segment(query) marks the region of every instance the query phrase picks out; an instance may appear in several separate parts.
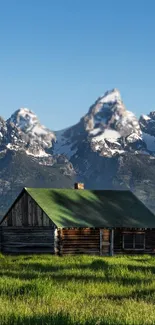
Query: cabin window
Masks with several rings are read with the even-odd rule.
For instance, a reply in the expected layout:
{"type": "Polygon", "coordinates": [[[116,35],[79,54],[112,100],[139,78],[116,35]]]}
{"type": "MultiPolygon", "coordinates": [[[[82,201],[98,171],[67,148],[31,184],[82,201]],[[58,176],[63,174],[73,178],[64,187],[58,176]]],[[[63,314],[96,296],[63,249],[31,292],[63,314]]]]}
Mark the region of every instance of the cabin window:
{"type": "Polygon", "coordinates": [[[126,233],[124,234],[123,235],[123,248],[126,249],[135,249],[139,250],[140,249],[144,249],[145,247],[145,234],[143,233],[126,233]]]}

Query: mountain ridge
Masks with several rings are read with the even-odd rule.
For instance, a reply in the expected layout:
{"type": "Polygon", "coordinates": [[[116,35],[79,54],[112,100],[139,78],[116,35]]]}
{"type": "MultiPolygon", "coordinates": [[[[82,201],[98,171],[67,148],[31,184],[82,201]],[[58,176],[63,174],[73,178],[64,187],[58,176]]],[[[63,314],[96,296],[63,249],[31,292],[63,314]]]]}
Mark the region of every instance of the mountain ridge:
{"type": "Polygon", "coordinates": [[[22,108],[15,111],[7,121],[0,117],[0,182],[2,190],[5,194],[2,200],[0,210],[4,211],[15,197],[18,191],[23,187],[31,185],[37,186],[42,184],[42,187],[47,186],[67,186],[72,187],[75,180],[84,181],[86,188],[99,189],[130,189],[152,209],[155,209],[154,203],[155,181],[155,112],[153,111],[146,115],[141,115],[138,120],[133,112],[127,110],[122,100],[121,95],[118,89],[114,88],[98,98],[90,107],[85,115],[75,124],[62,130],[57,131],[53,131],[41,124],[38,118],[33,111],[27,108],[22,108]],[[16,179],[12,182],[12,177],[10,173],[10,167],[16,175],[16,179]],[[38,176],[37,169],[39,170],[42,176],[38,176]],[[56,178],[52,176],[55,171],[56,178]],[[4,168],[4,162],[5,160],[6,168],[4,168]],[[31,168],[34,164],[35,168],[31,168]],[[16,173],[16,169],[20,172],[16,173]],[[6,200],[6,204],[2,203],[6,200]]]}

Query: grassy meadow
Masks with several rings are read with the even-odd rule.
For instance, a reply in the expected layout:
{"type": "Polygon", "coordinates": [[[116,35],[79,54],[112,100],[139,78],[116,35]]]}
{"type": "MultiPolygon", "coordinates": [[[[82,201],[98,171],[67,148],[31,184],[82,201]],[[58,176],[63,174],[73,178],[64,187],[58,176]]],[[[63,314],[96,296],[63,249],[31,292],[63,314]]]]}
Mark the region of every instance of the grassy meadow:
{"type": "Polygon", "coordinates": [[[155,257],[147,256],[134,256],[110,257],[72,256],[60,257],[48,255],[20,256],[6,256],[0,255],[0,324],[5,325],[41,324],[48,325],[103,325],[112,324],[110,325],[133,324],[137,325],[146,324],[155,324],[155,257]]]}

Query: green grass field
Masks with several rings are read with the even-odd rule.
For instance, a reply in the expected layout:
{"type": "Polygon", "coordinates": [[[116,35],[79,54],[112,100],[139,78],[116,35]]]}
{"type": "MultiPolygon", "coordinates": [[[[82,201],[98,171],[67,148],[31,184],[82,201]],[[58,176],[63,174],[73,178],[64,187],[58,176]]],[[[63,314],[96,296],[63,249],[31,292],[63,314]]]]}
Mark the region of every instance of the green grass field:
{"type": "Polygon", "coordinates": [[[107,257],[103,258],[87,256],[61,257],[47,255],[43,256],[4,256],[0,255],[0,324],[13,325],[33,324],[56,325],[79,325],[83,324],[90,325],[113,324],[111,325],[132,324],[155,324],[155,257],[147,256],[137,256],[107,257]]]}

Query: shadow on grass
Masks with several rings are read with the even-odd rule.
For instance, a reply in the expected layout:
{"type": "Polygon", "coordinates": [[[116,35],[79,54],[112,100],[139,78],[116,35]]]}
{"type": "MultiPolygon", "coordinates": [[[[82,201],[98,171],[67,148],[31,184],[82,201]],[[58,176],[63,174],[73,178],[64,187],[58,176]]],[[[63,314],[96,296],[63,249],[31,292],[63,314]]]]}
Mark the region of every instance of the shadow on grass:
{"type": "Polygon", "coordinates": [[[127,268],[129,272],[133,273],[134,272],[148,273],[149,271],[153,276],[155,273],[155,266],[135,265],[125,265],[121,264],[115,265],[111,265],[106,261],[100,258],[94,260],[90,263],[85,264],[81,262],[81,264],[71,263],[62,265],[49,263],[46,264],[38,262],[30,263],[24,263],[16,264],[13,270],[9,264],[10,272],[8,269],[8,265],[2,265],[0,273],[0,277],[4,276],[10,278],[15,279],[26,280],[41,279],[46,280],[47,278],[58,282],[65,283],[72,280],[77,281],[89,282],[89,281],[98,283],[99,282],[104,283],[108,282],[117,283],[128,286],[129,285],[141,284],[142,283],[146,285],[150,284],[153,280],[151,277],[147,278],[134,277],[126,276],[119,274],[117,276],[117,271],[120,269],[127,268]],[[69,274],[67,274],[66,270],[70,270],[69,274]],[[93,271],[90,275],[89,271],[93,271]],[[65,274],[62,274],[64,270],[65,274]],[[96,273],[99,271],[101,273],[96,273]],[[103,277],[102,274],[102,270],[103,272],[103,277]]]}
{"type": "MultiPolygon", "coordinates": [[[[3,322],[4,321],[0,319],[1,323],[0,324],[3,325],[97,325],[95,324],[104,325],[108,325],[109,323],[109,321],[103,320],[98,321],[97,319],[92,319],[80,322],[79,320],[72,320],[70,316],[70,315],[65,314],[61,313],[57,313],[56,315],[52,315],[54,314],[39,316],[41,315],[31,316],[26,316],[18,317],[18,318],[13,315],[11,315],[8,319],[3,322]]],[[[121,324],[116,321],[115,324],[117,325],[121,324]]]]}
{"type": "MultiPolygon", "coordinates": [[[[60,283],[65,283],[71,281],[81,281],[86,283],[90,282],[99,283],[118,283],[125,286],[139,284],[143,283],[143,284],[147,285],[152,283],[153,279],[149,278],[150,279],[144,278],[143,279],[139,278],[127,277],[115,274],[115,270],[117,271],[120,266],[109,266],[105,261],[99,260],[95,260],[91,264],[87,264],[81,265],[76,268],[76,264],[70,264],[66,266],[47,266],[36,263],[30,265],[25,269],[17,269],[13,271],[4,270],[0,272],[0,277],[4,276],[10,278],[14,279],[27,280],[39,279],[46,280],[53,280],[60,283]],[[84,273],[82,272],[83,270],[94,271],[94,273],[90,274],[86,272],[84,273]],[[65,273],[64,275],[63,272],[66,270],[70,270],[69,274],[65,273]],[[97,271],[103,271],[103,277],[101,273],[97,274],[97,271]],[[113,268],[113,274],[110,273],[113,268]],[[78,272],[76,273],[77,268],[78,272]],[[60,272],[62,271],[62,274],[60,272]]],[[[135,267],[134,270],[135,272],[135,267]]]]}
{"type": "Polygon", "coordinates": [[[143,258],[139,257],[141,258],[135,258],[133,255],[132,257],[128,256],[128,259],[132,261],[133,262],[146,263],[150,263],[151,260],[152,262],[152,257],[147,258],[143,258]]]}
{"type": "Polygon", "coordinates": [[[46,265],[39,262],[32,263],[28,264],[22,263],[19,264],[19,268],[29,270],[40,272],[44,272],[45,273],[62,271],[74,269],[72,270],[88,270],[99,271],[104,270],[104,274],[107,270],[116,269],[120,269],[127,268],[129,271],[134,272],[150,272],[155,275],[155,266],[151,266],[146,263],[146,265],[142,265],[118,264],[110,264],[107,262],[101,259],[96,259],[90,263],[78,264],[74,263],[70,263],[65,265],[53,264],[48,264],[46,265]]]}
{"type": "MultiPolygon", "coordinates": [[[[146,302],[150,302],[154,303],[155,301],[155,289],[143,289],[145,290],[135,291],[131,292],[133,293],[127,294],[106,294],[106,298],[104,295],[100,295],[96,297],[99,299],[105,299],[116,301],[114,302],[124,301],[124,299],[132,299],[136,301],[138,301],[142,300],[146,302]]],[[[92,298],[94,298],[93,295],[92,298]]]]}
{"type": "MultiPolygon", "coordinates": [[[[64,315],[61,313],[60,313],[56,315],[47,315],[39,316],[41,315],[31,316],[27,317],[29,316],[16,317],[13,315],[10,316],[7,320],[1,321],[1,325],[5,324],[6,325],[46,325],[52,325],[50,324],[57,325],[73,325],[73,323],[71,320],[69,316],[68,315],[64,315]]],[[[78,324],[76,323],[74,323],[74,324],[78,324]]]]}
{"type": "Polygon", "coordinates": [[[4,295],[9,297],[10,298],[14,298],[18,296],[23,296],[30,295],[34,293],[35,293],[35,297],[37,293],[38,294],[39,294],[38,290],[37,285],[29,283],[25,283],[19,286],[15,286],[11,288],[8,287],[0,288],[0,296],[4,295]]]}
{"type": "Polygon", "coordinates": [[[148,266],[147,264],[145,265],[138,266],[136,265],[127,265],[128,270],[131,272],[143,272],[141,273],[148,272],[152,272],[150,273],[155,274],[155,266],[148,266]]]}
{"type": "Polygon", "coordinates": [[[152,280],[150,279],[146,279],[140,280],[142,279],[137,279],[121,277],[118,276],[118,277],[113,278],[109,276],[103,275],[103,278],[102,276],[88,275],[76,275],[78,274],[60,275],[53,274],[52,273],[51,278],[59,282],[64,282],[73,281],[81,281],[87,283],[87,282],[102,283],[114,283],[114,284],[118,283],[124,285],[131,285],[140,284],[142,283],[146,285],[152,283],[152,280]]]}
{"type": "MultiPolygon", "coordinates": [[[[106,271],[104,270],[108,268],[108,264],[104,261],[100,259],[98,259],[89,264],[72,264],[72,263],[65,265],[54,265],[48,264],[50,265],[45,265],[41,263],[31,263],[26,265],[26,269],[29,270],[40,272],[44,272],[45,273],[62,271],[74,269],[75,270],[92,270],[96,271],[101,270],[106,271]]],[[[25,269],[25,265],[24,263],[20,263],[20,268],[21,266],[24,270],[25,269]]]]}
{"type": "Polygon", "coordinates": [[[27,280],[32,280],[38,278],[38,277],[35,273],[29,272],[22,273],[19,271],[11,272],[13,271],[6,271],[2,270],[4,271],[0,271],[0,277],[4,277],[2,276],[14,279],[27,280]]]}

